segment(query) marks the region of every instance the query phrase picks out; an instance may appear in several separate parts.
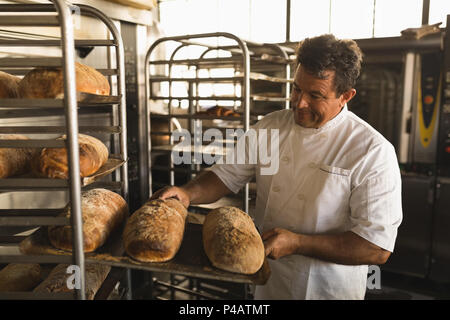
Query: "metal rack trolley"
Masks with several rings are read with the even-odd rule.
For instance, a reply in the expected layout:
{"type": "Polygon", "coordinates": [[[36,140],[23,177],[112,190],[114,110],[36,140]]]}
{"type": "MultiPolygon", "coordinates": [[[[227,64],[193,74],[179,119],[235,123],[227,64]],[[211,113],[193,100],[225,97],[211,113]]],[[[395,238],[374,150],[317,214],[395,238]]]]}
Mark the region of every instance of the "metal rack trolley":
{"type": "MultiPolygon", "coordinates": [[[[167,166],[155,166],[152,162],[152,153],[166,154],[174,149],[172,136],[170,136],[170,146],[151,146],[150,134],[160,135],[171,135],[173,128],[172,119],[184,119],[187,123],[187,127],[194,139],[193,131],[198,129],[198,121],[219,119],[229,121],[228,127],[221,127],[222,131],[228,128],[240,128],[247,132],[251,125],[267,112],[256,108],[257,104],[280,103],[282,108],[289,108],[289,104],[292,61],[289,56],[295,51],[276,44],[262,44],[244,40],[232,34],[223,32],[211,33],[160,38],[151,45],[146,55],[145,68],[146,94],[145,98],[147,151],[148,167],[155,170],[168,171],[170,184],[175,185],[175,172],[187,172],[190,178],[201,170],[201,163],[191,164],[189,168],[175,167],[171,156],[167,166]],[[234,111],[240,111],[240,116],[232,116],[218,117],[211,115],[197,114],[200,109],[201,101],[215,101],[218,106],[225,101],[232,101],[234,111]],[[150,114],[151,109],[150,104],[152,100],[168,102],[168,114],[162,115],[157,115],[158,118],[167,120],[169,124],[169,132],[163,132],[151,129],[150,114]],[[235,95],[226,96],[201,96],[199,92],[199,85],[233,83],[235,95]],[[276,85],[281,92],[275,96],[260,94],[253,90],[256,82],[262,82],[272,85],[276,85]],[[177,114],[173,112],[172,101],[184,101],[188,102],[188,112],[184,114],[177,114]],[[158,50],[169,43],[176,43],[167,59],[158,59],[158,50]],[[172,90],[174,83],[184,83],[187,89],[187,96],[175,96],[172,90]],[[211,75],[211,69],[230,68],[234,69],[233,76],[211,75]],[[196,58],[178,58],[181,51],[199,47],[196,58]],[[187,76],[174,76],[174,69],[181,66],[188,67],[187,76]],[[168,96],[160,96],[157,91],[162,83],[168,83],[168,96]],[[221,40],[232,44],[220,44],[221,40]]],[[[195,297],[208,297],[192,290],[180,289],[179,285],[180,281],[171,273],[169,284],[156,280],[153,285],[162,284],[171,291],[171,297],[175,297],[173,290],[180,290],[195,297]]],[[[245,212],[250,212],[250,190],[248,182],[243,190],[242,202],[230,199],[232,205],[241,207],[245,212]]],[[[215,151],[203,149],[198,150],[194,145],[188,150],[184,151],[191,153],[194,157],[198,154],[211,154],[215,151]]],[[[192,284],[190,280],[189,287],[201,287],[201,283],[194,279],[192,284]]],[[[152,191],[152,170],[149,170],[149,190],[152,191]]],[[[201,209],[207,209],[211,206],[201,206],[201,209]]],[[[231,205],[226,199],[224,205],[231,205]]],[[[232,146],[237,142],[233,141],[232,146]]]]}
{"type": "MultiPolygon", "coordinates": [[[[66,134],[67,140],[32,139],[28,140],[0,140],[0,147],[24,147],[31,148],[54,147],[59,148],[66,147],[68,151],[69,180],[55,179],[14,178],[0,179],[0,191],[13,191],[69,190],[71,215],[71,219],[56,217],[63,209],[0,209],[0,226],[28,226],[71,225],[73,232],[73,254],[65,256],[43,255],[0,255],[0,263],[72,263],[80,266],[81,286],[74,294],[56,293],[49,295],[40,295],[29,292],[6,293],[5,298],[21,299],[52,298],[71,298],[85,299],[85,259],[83,247],[81,204],[81,188],[90,188],[101,187],[120,191],[123,197],[128,201],[127,152],[124,63],[124,49],[120,34],[110,19],[97,9],[84,5],[77,5],[70,7],[62,0],[51,0],[52,4],[0,4],[0,26],[48,26],[61,28],[60,39],[51,40],[31,39],[0,39],[0,47],[52,47],[61,48],[61,58],[31,58],[27,57],[0,58],[0,70],[21,76],[34,67],[63,67],[64,99],[0,99],[0,111],[9,112],[26,117],[27,113],[33,109],[46,109],[63,112],[66,126],[12,127],[1,127],[0,133],[55,133],[66,134]],[[91,96],[83,100],[76,91],[75,83],[75,46],[103,46],[115,48],[115,53],[109,57],[109,69],[98,70],[105,75],[111,77],[116,76],[116,96],[91,96]],[[114,156],[121,160],[121,165],[114,169],[113,181],[91,181],[89,185],[80,179],[78,139],[78,132],[100,132],[112,135],[114,156]],[[73,13],[96,18],[105,25],[111,36],[112,40],[74,40],[73,13]],[[90,107],[111,108],[112,126],[82,127],[78,125],[78,109],[90,107]],[[29,13],[40,13],[35,16],[29,13]]],[[[7,239],[15,244],[20,241],[19,235],[16,240],[7,239]]]]}
{"type": "MultiPolygon", "coordinates": [[[[153,43],[147,53],[145,65],[147,131],[150,133],[150,100],[168,100],[168,114],[157,116],[168,120],[175,119],[188,119],[188,130],[192,133],[197,126],[199,120],[213,120],[219,118],[215,116],[201,115],[196,114],[200,109],[200,101],[234,101],[233,110],[241,110],[241,116],[220,117],[223,120],[233,122],[238,125],[231,128],[242,128],[245,132],[264,112],[259,112],[255,107],[257,103],[271,102],[282,103],[283,108],[289,108],[289,102],[292,62],[289,55],[294,50],[274,44],[262,44],[244,40],[232,34],[223,32],[159,38],[153,43]],[[234,85],[236,94],[227,96],[199,96],[199,86],[206,84],[221,84],[229,83],[234,85]],[[278,96],[269,96],[251,92],[253,81],[281,84],[284,88],[278,96]],[[235,71],[234,76],[213,76],[205,77],[200,75],[200,72],[232,67],[235,71]],[[168,60],[160,60],[155,57],[157,49],[171,42],[176,42],[168,60]],[[194,68],[195,76],[177,77],[173,76],[173,68],[180,66],[194,68]],[[188,100],[188,114],[173,114],[172,102],[188,100]],[[200,48],[197,58],[187,59],[177,59],[177,54],[182,51],[194,47],[200,48]],[[174,83],[185,83],[188,88],[187,96],[173,96],[172,89],[174,83]],[[154,91],[154,86],[165,82],[168,83],[168,96],[160,96],[154,91]],[[208,54],[223,52],[228,53],[228,57],[208,57],[208,54]],[[276,76],[266,75],[259,71],[279,71],[276,76]],[[230,45],[219,45],[222,38],[234,43],[230,45]],[[158,74],[160,68],[165,68],[162,74],[158,74]],[[216,41],[218,45],[211,45],[211,40],[216,41]]],[[[156,150],[165,152],[172,151],[174,145],[161,147],[153,147],[147,134],[147,148],[149,164],[151,168],[151,152],[156,150]]],[[[172,161],[167,168],[158,168],[169,172],[171,186],[175,183],[175,172],[185,170],[181,168],[174,168],[172,161]]],[[[244,190],[242,207],[244,211],[249,212],[249,188],[248,183],[244,190]]],[[[200,163],[187,170],[191,176],[200,170],[200,163]]],[[[151,131],[151,134],[162,135],[171,135],[172,127],[170,132],[161,132],[151,131]]],[[[191,153],[208,153],[208,151],[191,149],[191,153]]],[[[149,177],[150,191],[152,186],[151,171],[149,177]]]]}

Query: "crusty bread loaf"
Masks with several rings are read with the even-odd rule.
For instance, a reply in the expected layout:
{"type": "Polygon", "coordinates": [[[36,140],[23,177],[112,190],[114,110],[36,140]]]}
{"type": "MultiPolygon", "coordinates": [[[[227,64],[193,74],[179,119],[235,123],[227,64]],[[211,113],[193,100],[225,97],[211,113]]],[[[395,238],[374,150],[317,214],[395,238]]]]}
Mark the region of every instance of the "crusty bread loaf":
{"type": "Polygon", "coordinates": [[[39,264],[20,264],[12,263],[7,265],[7,266],[0,270],[0,292],[28,291],[29,291],[36,287],[42,280],[41,275],[42,275],[41,268],[39,264]]]}
{"type": "MultiPolygon", "coordinates": [[[[97,188],[82,192],[81,199],[81,205],[83,225],[84,251],[89,252],[94,251],[105,243],[110,234],[118,228],[128,214],[128,206],[125,200],[118,194],[109,190],[97,188]]],[[[50,242],[54,247],[64,250],[72,250],[72,229],[70,225],[64,226],[52,226],[48,227],[48,234],[50,242]]],[[[70,206],[68,204],[61,216],[70,217],[70,206]]]]}
{"type": "Polygon", "coordinates": [[[123,235],[125,251],[134,259],[144,262],[160,262],[167,261],[173,258],[178,251],[183,238],[187,214],[187,210],[178,200],[173,199],[162,200],[161,199],[147,201],[144,205],[131,215],[126,224],[123,235]]]}
{"type": "Polygon", "coordinates": [[[210,211],[206,217],[202,228],[203,244],[205,252],[213,266],[231,272],[246,274],[252,274],[257,272],[263,264],[265,256],[264,246],[261,238],[251,218],[244,212],[234,207],[222,207],[210,211]]]}
{"type": "MultiPolygon", "coordinates": [[[[90,176],[96,172],[108,161],[109,153],[107,147],[98,139],[94,137],[82,134],[78,135],[80,166],[80,176],[83,177],[90,176]]],[[[54,178],[67,179],[69,175],[68,168],[67,148],[44,148],[36,158],[32,169],[39,175],[50,178],[54,178]]],[[[58,138],[61,139],[65,139],[65,136],[58,138]]]]}
{"type": "Polygon", "coordinates": [[[17,98],[18,96],[18,85],[21,79],[19,77],[0,71],[0,99],[5,98],[17,98]]]}
{"type": "MultiPolygon", "coordinates": [[[[29,171],[31,162],[33,158],[36,154],[38,152],[37,149],[29,148],[0,148],[0,178],[5,178],[16,175],[25,173],[29,171]]],[[[27,140],[28,137],[18,134],[0,134],[0,140],[27,140]]]]}
{"type": "MultiPolygon", "coordinates": [[[[73,274],[66,272],[69,265],[63,264],[59,264],[54,268],[46,279],[33,290],[33,292],[38,293],[72,292],[73,289],[69,289],[67,282],[68,278],[73,274]]],[[[86,299],[93,300],[97,292],[105,280],[111,269],[111,267],[107,265],[95,264],[85,264],[85,287],[86,299]]]]}
{"type": "MultiPolygon", "coordinates": [[[[59,99],[64,97],[64,90],[63,73],[61,68],[36,68],[27,73],[19,83],[18,89],[20,98],[57,98],[59,99]]],[[[100,95],[110,95],[110,86],[108,80],[99,72],[94,68],[75,62],[76,88],[77,92],[82,92],[100,95]]]]}

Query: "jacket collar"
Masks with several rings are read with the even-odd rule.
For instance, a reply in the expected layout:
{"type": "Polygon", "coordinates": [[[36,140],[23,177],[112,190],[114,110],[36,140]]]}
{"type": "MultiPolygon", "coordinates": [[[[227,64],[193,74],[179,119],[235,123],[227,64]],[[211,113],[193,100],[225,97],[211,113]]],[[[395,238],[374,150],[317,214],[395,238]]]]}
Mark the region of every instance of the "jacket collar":
{"type": "Polygon", "coordinates": [[[319,128],[306,128],[299,125],[295,123],[294,117],[292,115],[292,120],[291,120],[295,131],[300,133],[307,134],[313,134],[322,133],[330,129],[335,127],[343,121],[346,117],[348,113],[348,111],[347,104],[345,104],[341,111],[337,115],[322,126],[319,128]]]}

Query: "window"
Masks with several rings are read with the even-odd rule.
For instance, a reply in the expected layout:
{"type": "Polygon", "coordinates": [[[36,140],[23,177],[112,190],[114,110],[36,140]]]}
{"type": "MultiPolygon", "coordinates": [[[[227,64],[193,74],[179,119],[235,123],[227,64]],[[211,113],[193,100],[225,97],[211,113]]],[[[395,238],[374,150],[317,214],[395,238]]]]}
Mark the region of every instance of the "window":
{"type": "MultiPolygon", "coordinates": [[[[290,0],[290,41],[297,41],[309,37],[331,32],[341,38],[349,38],[358,39],[363,38],[400,36],[402,29],[421,27],[423,0],[316,0],[312,1],[300,0],[290,0]]],[[[228,32],[244,39],[259,42],[272,42],[279,43],[286,42],[287,0],[166,0],[160,2],[160,17],[162,29],[166,35],[175,35],[211,32],[228,32]]],[[[442,21],[444,27],[446,22],[446,15],[450,13],[450,0],[430,0],[430,24],[442,21]]]]}
{"type": "Polygon", "coordinates": [[[306,38],[330,32],[329,23],[330,1],[326,0],[305,1],[299,0],[292,0],[291,5],[291,40],[296,41],[306,38]]]}
{"type": "Polygon", "coordinates": [[[450,1],[448,0],[430,0],[430,1],[429,24],[433,24],[441,22],[443,23],[439,26],[442,27],[446,27],[447,17],[450,13],[450,1]]]}
{"type": "Polygon", "coordinates": [[[403,29],[420,27],[422,20],[422,0],[375,0],[375,10],[374,37],[385,37],[400,36],[403,29]]]}
{"type": "Polygon", "coordinates": [[[339,38],[351,38],[353,39],[368,38],[372,37],[373,33],[373,0],[343,0],[339,1],[331,1],[330,20],[330,31],[339,38]]]}

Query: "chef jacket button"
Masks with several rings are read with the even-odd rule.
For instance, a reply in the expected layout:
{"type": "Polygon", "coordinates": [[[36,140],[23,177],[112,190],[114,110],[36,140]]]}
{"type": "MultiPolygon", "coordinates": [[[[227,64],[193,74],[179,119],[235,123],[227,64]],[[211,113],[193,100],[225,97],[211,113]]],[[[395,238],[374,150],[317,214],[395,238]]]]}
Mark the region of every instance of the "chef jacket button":
{"type": "Polygon", "coordinates": [[[279,186],[274,186],[273,189],[274,192],[279,192],[281,190],[279,186]]]}
{"type": "Polygon", "coordinates": [[[308,166],[309,168],[313,168],[313,169],[317,168],[317,164],[313,162],[309,163],[308,166]]]}
{"type": "Polygon", "coordinates": [[[297,197],[299,200],[305,200],[305,196],[302,194],[298,194],[297,197]]]}
{"type": "Polygon", "coordinates": [[[283,156],[281,160],[285,162],[289,162],[289,160],[290,160],[288,156],[284,156],[284,158],[283,156]]]}

